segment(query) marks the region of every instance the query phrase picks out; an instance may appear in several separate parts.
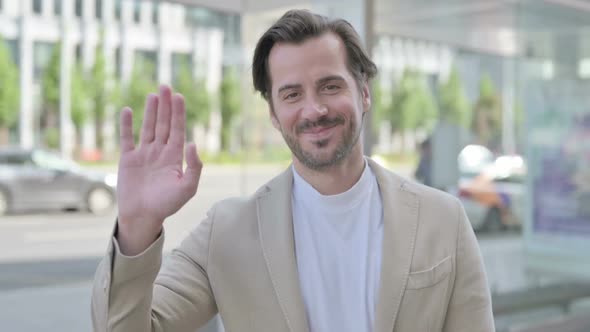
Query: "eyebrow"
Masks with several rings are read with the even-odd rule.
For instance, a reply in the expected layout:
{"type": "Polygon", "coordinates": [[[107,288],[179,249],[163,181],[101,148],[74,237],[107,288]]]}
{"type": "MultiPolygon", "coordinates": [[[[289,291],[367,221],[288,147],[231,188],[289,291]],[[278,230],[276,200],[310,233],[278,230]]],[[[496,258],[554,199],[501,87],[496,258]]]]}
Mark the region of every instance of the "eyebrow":
{"type": "Polygon", "coordinates": [[[330,81],[345,81],[345,80],[342,76],[338,75],[329,75],[331,76],[327,76],[320,79],[316,82],[316,86],[318,86],[330,81]]]}
{"type": "MultiPolygon", "coordinates": [[[[331,75],[318,79],[320,80],[316,81],[316,86],[318,86],[330,81],[345,81],[343,77],[339,75],[331,75]]],[[[292,89],[297,89],[302,87],[302,85],[300,84],[287,84],[283,86],[281,86],[278,90],[278,94],[285,90],[292,89]]]]}
{"type": "Polygon", "coordinates": [[[278,89],[278,93],[279,95],[282,91],[290,89],[295,89],[300,88],[303,86],[300,84],[288,84],[283,86],[278,89]]]}

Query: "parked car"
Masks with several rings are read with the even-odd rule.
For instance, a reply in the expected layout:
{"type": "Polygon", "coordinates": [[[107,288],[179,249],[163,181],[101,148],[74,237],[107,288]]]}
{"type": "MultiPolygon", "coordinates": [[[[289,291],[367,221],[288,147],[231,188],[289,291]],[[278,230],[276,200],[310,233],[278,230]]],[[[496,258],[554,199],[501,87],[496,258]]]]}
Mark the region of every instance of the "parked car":
{"type": "Polygon", "coordinates": [[[115,205],[117,174],[104,173],[85,169],[74,162],[49,151],[41,149],[24,149],[16,147],[0,147],[0,215],[21,211],[67,209],[86,210],[96,214],[102,214],[112,209],[115,205]]]}
{"type": "Polygon", "coordinates": [[[480,146],[467,146],[459,156],[459,165],[461,172],[461,177],[457,187],[449,189],[451,193],[456,195],[461,201],[474,230],[496,231],[508,228],[516,228],[521,226],[524,215],[525,197],[525,188],[524,181],[526,173],[526,166],[522,157],[518,155],[504,155],[494,158],[491,152],[480,146]],[[469,160],[474,161],[469,164],[469,160]]]}

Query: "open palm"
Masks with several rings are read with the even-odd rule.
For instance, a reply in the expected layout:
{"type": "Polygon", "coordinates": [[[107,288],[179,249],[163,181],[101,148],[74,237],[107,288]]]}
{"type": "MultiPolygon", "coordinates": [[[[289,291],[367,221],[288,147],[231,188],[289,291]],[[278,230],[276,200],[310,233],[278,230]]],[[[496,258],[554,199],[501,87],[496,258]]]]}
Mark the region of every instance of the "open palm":
{"type": "Polygon", "coordinates": [[[186,154],[187,168],[183,171],[183,154],[185,139],[185,109],[183,96],[173,93],[168,86],[161,86],[159,95],[148,95],[141,132],[139,146],[135,147],[132,125],[132,112],[128,107],[123,110],[121,116],[121,156],[119,164],[117,189],[118,195],[119,223],[138,230],[142,228],[159,232],[164,220],[179,210],[196,192],[202,167],[194,144],[187,145],[186,154]]]}

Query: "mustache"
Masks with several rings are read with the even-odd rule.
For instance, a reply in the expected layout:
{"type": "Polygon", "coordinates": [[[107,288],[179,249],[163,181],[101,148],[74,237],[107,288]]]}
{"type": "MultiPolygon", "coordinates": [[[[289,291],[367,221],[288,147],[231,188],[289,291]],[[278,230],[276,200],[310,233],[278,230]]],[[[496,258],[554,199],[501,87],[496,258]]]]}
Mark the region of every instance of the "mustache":
{"type": "Polygon", "coordinates": [[[334,117],[330,118],[323,116],[318,119],[314,121],[309,120],[305,120],[296,127],[296,133],[299,134],[313,128],[318,127],[330,127],[342,124],[345,124],[345,120],[343,116],[339,115],[334,117]]]}

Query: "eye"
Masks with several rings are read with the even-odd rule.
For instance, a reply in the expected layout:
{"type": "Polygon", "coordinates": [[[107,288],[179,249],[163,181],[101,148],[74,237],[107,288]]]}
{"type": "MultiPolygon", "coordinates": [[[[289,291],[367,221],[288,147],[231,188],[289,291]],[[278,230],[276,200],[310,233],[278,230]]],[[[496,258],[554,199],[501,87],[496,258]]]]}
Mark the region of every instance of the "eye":
{"type": "Polygon", "coordinates": [[[296,98],[299,97],[300,94],[297,92],[292,92],[287,94],[282,98],[285,100],[291,100],[296,98]]]}
{"type": "Polygon", "coordinates": [[[325,85],[322,89],[324,91],[330,92],[334,92],[340,89],[340,86],[335,84],[327,84],[329,85],[325,85]]]}

